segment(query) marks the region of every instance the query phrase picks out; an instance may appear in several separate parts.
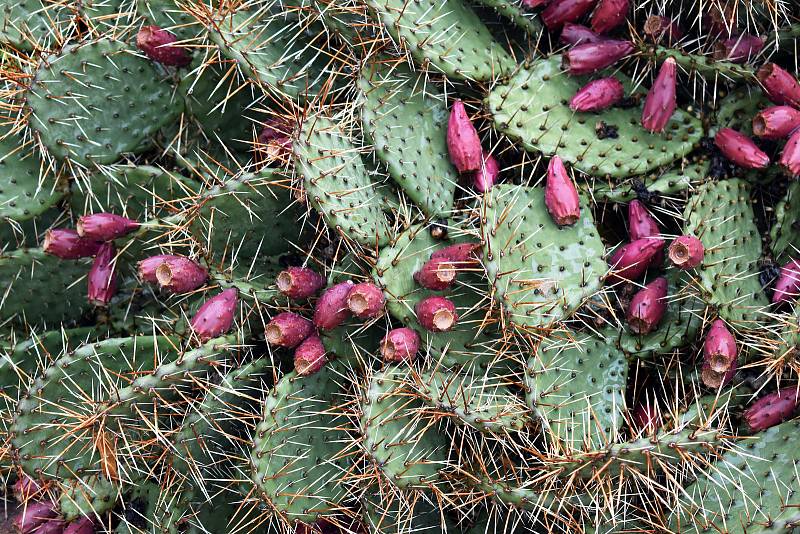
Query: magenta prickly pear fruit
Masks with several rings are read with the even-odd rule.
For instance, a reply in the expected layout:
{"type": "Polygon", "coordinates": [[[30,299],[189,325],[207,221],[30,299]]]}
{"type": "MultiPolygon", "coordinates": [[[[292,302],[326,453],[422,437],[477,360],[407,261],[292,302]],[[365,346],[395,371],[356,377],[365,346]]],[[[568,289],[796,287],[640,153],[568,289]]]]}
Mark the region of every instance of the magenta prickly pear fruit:
{"type": "Polygon", "coordinates": [[[433,296],[422,300],[415,307],[418,322],[425,329],[432,332],[443,332],[448,331],[457,323],[458,317],[453,303],[447,298],[437,296],[433,296]]]}
{"type": "Polygon", "coordinates": [[[49,501],[39,501],[25,504],[13,520],[13,524],[16,532],[20,534],[37,534],[41,532],[61,532],[63,529],[63,523],[60,519],[54,503],[49,501]],[[48,523],[58,524],[61,529],[56,531],[52,530],[52,525],[48,526],[48,523]]]}
{"type": "Polygon", "coordinates": [[[590,74],[603,69],[612,65],[621,59],[631,54],[635,49],[634,44],[629,41],[607,39],[599,42],[575,45],[563,57],[561,66],[572,75],[590,74]]]}
{"type": "Polygon", "coordinates": [[[321,330],[329,330],[337,327],[351,316],[351,311],[348,306],[348,296],[355,283],[350,280],[340,283],[326,289],[316,304],[313,320],[314,325],[321,330]]]}
{"type": "Polygon", "coordinates": [[[638,200],[632,200],[628,205],[628,213],[629,235],[632,240],[636,240],[649,237],[660,236],[660,229],[657,222],[644,205],[638,200]]]}
{"type": "Polygon", "coordinates": [[[612,106],[621,100],[624,95],[624,89],[621,83],[613,76],[592,81],[581,88],[571,99],[569,105],[571,109],[582,112],[599,111],[612,106]]]}
{"type": "Polygon", "coordinates": [[[431,260],[436,259],[445,259],[449,260],[455,264],[465,264],[463,263],[473,264],[478,262],[475,254],[483,247],[480,243],[463,243],[453,245],[434,251],[431,255],[431,260]]]}
{"type": "Polygon", "coordinates": [[[457,268],[453,261],[447,258],[433,258],[422,266],[422,268],[414,274],[414,280],[423,287],[433,290],[440,291],[451,287],[457,278],[457,268]]]}
{"type": "Polygon", "coordinates": [[[157,284],[158,282],[156,275],[156,271],[159,266],[170,259],[180,258],[180,256],[168,255],[155,255],[138,262],[137,267],[138,277],[144,282],[153,284],[157,284]]]}
{"type": "Polygon", "coordinates": [[[683,235],[674,240],[670,245],[668,249],[668,256],[672,264],[679,269],[688,270],[696,267],[701,264],[704,258],[704,246],[700,239],[696,237],[688,235],[683,235]]]}
{"type": "Polygon", "coordinates": [[[15,499],[20,503],[25,503],[37,497],[42,493],[44,489],[37,481],[23,472],[13,486],[13,494],[15,499]]]}
{"type": "Polygon", "coordinates": [[[499,175],[500,169],[498,162],[492,155],[486,154],[483,158],[483,164],[480,169],[474,172],[473,177],[473,187],[479,192],[484,193],[490,190],[496,182],[499,175]]]}
{"type": "Polygon", "coordinates": [[[724,321],[717,319],[713,323],[706,336],[704,343],[704,364],[707,363],[709,368],[716,373],[724,373],[728,371],[730,367],[737,359],[738,354],[736,342],[734,336],[728,329],[724,321]]]}
{"type": "Polygon", "coordinates": [[[599,0],[597,6],[592,14],[591,23],[592,30],[600,34],[606,33],[620,25],[624,21],[629,9],[629,0],[599,0]]]}
{"type": "Polygon", "coordinates": [[[556,155],[551,158],[548,168],[548,175],[544,195],[545,205],[554,222],[560,226],[573,225],[580,219],[580,202],[576,187],[567,172],[560,158],[556,155]]]}
{"type": "Polygon", "coordinates": [[[381,353],[385,361],[398,362],[406,360],[413,360],[416,356],[420,346],[420,337],[418,333],[412,329],[408,328],[397,328],[388,332],[381,342],[381,353]]]}
{"type": "Polygon", "coordinates": [[[107,306],[117,289],[117,279],[115,259],[116,251],[113,243],[108,242],[101,245],[93,262],[88,275],[88,298],[90,303],[96,306],[107,306]]]}
{"type": "Polygon", "coordinates": [[[470,119],[461,100],[456,100],[452,106],[448,122],[447,137],[448,150],[452,163],[460,173],[472,172],[480,170],[482,165],[482,150],[478,133],[470,119]]]}
{"type": "Polygon", "coordinates": [[[62,259],[76,259],[95,256],[103,242],[81,237],[75,230],[67,229],[51,229],[46,232],[43,244],[43,251],[48,254],[55,256],[62,259]]]}
{"type": "Polygon", "coordinates": [[[800,403],[797,387],[791,386],[766,395],[755,402],[744,412],[744,419],[749,428],[754,432],[761,431],[777,425],[792,416],[800,403]]]}
{"type": "Polygon", "coordinates": [[[715,136],[715,143],[725,157],[734,163],[744,168],[757,169],[764,168],[768,166],[770,162],[769,157],[755,145],[751,139],[737,131],[727,127],[719,129],[715,136]]]}
{"type": "Polygon", "coordinates": [[[791,134],[782,151],[780,159],[780,165],[787,169],[792,175],[800,175],[800,128],[791,134]]]}
{"type": "Polygon", "coordinates": [[[300,376],[308,376],[320,371],[327,361],[326,352],[325,348],[321,339],[318,335],[312,334],[300,343],[295,350],[294,357],[294,366],[296,373],[300,376]]]}
{"type": "Polygon", "coordinates": [[[326,285],[326,281],[324,277],[311,269],[303,267],[291,267],[279,273],[276,279],[276,284],[279,291],[286,296],[292,299],[302,299],[307,298],[315,294],[326,285]]]}
{"type": "Polygon", "coordinates": [[[636,430],[642,432],[643,435],[652,435],[656,434],[663,424],[660,412],[656,404],[648,401],[637,406],[632,414],[633,425],[636,430]]]}
{"type": "Polygon", "coordinates": [[[567,23],[564,26],[560,35],[560,41],[565,44],[574,45],[599,42],[605,40],[605,38],[597,34],[587,27],[579,24],[567,23]]]}
{"type": "Polygon", "coordinates": [[[128,234],[136,230],[140,226],[137,221],[124,217],[109,213],[97,213],[99,214],[85,215],[78,219],[76,226],[77,233],[82,237],[99,241],[110,241],[128,234]]]}
{"type": "Polygon", "coordinates": [[[172,293],[183,293],[192,291],[202,286],[206,281],[208,277],[208,273],[202,266],[190,259],[182,256],[165,256],[163,260],[156,268],[155,272],[156,280],[162,290],[168,291],[172,293]]]}
{"type": "Polygon", "coordinates": [[[772,106],[761,111],[752,118],[752,128],[753,134],[761,138],[777,140],[782,139],[787,137],[800,126],[800,111],[788,106],[772,106]]]}
{"type": "Polygon", "coordinates": [[[791,74],[774,63],[767,63],[757,70],[757,78],[761,84],[767,97],[776,104],[781,105],[789,105],[800,109],[800,84],[791,74]]]}
{"type": "Polygon", "coordinates": [[[375,283],[365,282],[354,285],[349,292],[347,298],[347,306],[352,314],[356,317],[362,319],[369,319],[379,317],[383,312],[385,298],[382,290],[375,283]]]}
{"type": "Polygon", "coordinates": [[[566,23],[575,22],[590,11],[595,4],[597,0],[552,0],[547,7],[540,15],[542,20],[549,30],[553,31],[559,29],[566,23]]]}
{"type": "Polygon", "coordinates": [[[777,304],[788,301],[793,301],[800,293],[800,260],[791,260],[781,268],[778,278],[775,284],[772,298],[772,302],[777,304]]]}
{"type": "Polygon", "coordinates": [[[268,119],[258,137],[258,148],[264,151],[269,159],[288,159],[291,154],[291,139],[290,135],[292,131],[291,125],[286,119],[273,117],[268,119]]]}
{"type": "Polygon", "coordinates": [[[660,322],[667,308],[667,298],[668,283],[665,278],[659,277],[639,291],[636,294],[631,301],[627,315],[627,319],[629,327],[634,333],[641,334],[646,334],[654,330],[660,322]]]}
{"type": "Polygon", "coordinates": [[[203,303],[194,316],[191,321],[191,325],[192,329],[202,342],[219,336],[228,331],[232,325],[238,302],[238,290],[235,288],[230,288],[225,290],[203,303]]]}
{"type": "Polygon", "coordinates": [[[651,42],[658,42],[662,40],[671,41],[679,41],[683,36],[683,32],[670,18],[656,15],[652,15],[647,18],[644,25],[643,30],[645,34],[651,42]]]}
{"type": "Polygon", "coordinates": [[[755,35],[745,33],[735,37],[719,41],[715,44],[713,56],[715,60],[724,60],[736,63],[742,63],[754,58],[760,53],[763,48],[765,43],[763,38],[755,35]]]}
{"type": "Polygon", "coordinates": [[[536,8],[545,5],[549,4],[552,0],[522,0],[522,4],[526,7],[531,8],[536,8]]]}
{"type": "Polygon", "coordinates": [[[659,132],[663,131],[674,112],[676,105],[676,63],[674,57],[669,57],[663,63],[653,85],[648,93],[644,106],[642,116],[642,126],[650,132],[659,132]]]}
{"type": "Polygon", "coordinates": [[[289,348],[294,348],[311,335],[314,329],[312,322],[295,313],[289,312],[282,312],[274,317],[265,327],[265,338],[268,343],[282,347],[289,348]]]}
{"type": "Polygon", "coordinates": [[[91,518],[84,516],[68,524],[65,530],[64,528],[63,534],[95,534],[96,528],[94,521],[91,518]]]}
{"type": "Polygon", "coordinates": [[[658,253],[662,251],[664,244],[663,238],[643,238],[631,242],[619,248],[609,259],[609,263],[612,269],[612,273],[608,277],[609,282],[613,283],[628,280],[635,280],[642,276],[651,264],[658,253]]]}
{"type": "Polygon", "coordinates": [[[727,386],[733,379],[738,369],[738,363],[735,359],[726,371],[722,372],[717,372],[712,369],[707,361],[704,361],[701,370],[700,376],[703,384],[710,388],[717,389],[727,386]]]}
{"type": "Polygon", "coordinates": [[[153,25],[142,27],[137,34],[136,39],[137,46],[147,57],[164,65],[180,67],[188,65],[191,61],[191,57],[186,49],[173,44],[178,40],[172,33],[153,25]]]}

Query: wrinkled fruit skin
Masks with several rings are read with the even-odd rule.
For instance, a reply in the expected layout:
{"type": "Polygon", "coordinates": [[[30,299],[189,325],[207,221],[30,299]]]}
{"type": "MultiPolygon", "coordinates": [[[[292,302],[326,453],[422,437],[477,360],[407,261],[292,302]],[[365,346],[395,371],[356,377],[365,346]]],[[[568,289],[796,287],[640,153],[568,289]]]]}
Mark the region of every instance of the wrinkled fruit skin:
{"type": "Polygon", "coordinates": [[[574,22],[590,11],[595,4],[597,0],[553,0],[541,14],[541,19],[549,30],[556,30],[562,27],[566,23],[574,22]]]}
{"type": "Polygon", "coordinates": [[[636,293],[631,302],[627,315],[627,320],[629,328],[635,333],[643,335],[653,331],[659,324],[667,308],[667,298],[668,283],[665,278],[659,277],[649,284],[643,289],[636,293]]]}
{"type": "Polygon", "coordinates": [[[370,319],[378,317],[383,313],[385,298],[382,290],[375,284],[369,282],[365,282],[354,285],[349,292],[347,298],[347,306],[352,314],[359,319],[370,319]]]}
{"type": "Polygon", "coordinates": [[[676,63],[674,58],[668,57],[662,65],[652,87],[648,93],[644,106],[642,116],[642,126],[650,132],[660,132],[664,130],[676,107],[676,63]]]}
{"type": "Polygon", "coordinates": [[[456,281],[458,271],[456,266],[450,259],[444,258],[433,258],[424,264],[421,269],[414,274],[415,281],[421,286],[431,290],[440,291],[451,287],[456,281]]]}
{"type": "Polygon", "coordinates": [[[645,34],[651,42],[657,43],[663,40],[668,41],[677,41],[683,36],[683,32],[670,18],[656,15],[652,15],[647,18],[644,25],[643,30],[645,34]]]}
{"type": "Polygon", "coordinates": [[[458,99],[452,106],[448,123],[447,136],[447,145],[451,161],[459,173],[474,172],[481,169],[482,161],[482,150],[478,133],[468,116],[462,101],[458,99]]]}
{"type": "Polygon", "coordinates": [[[286,348],[294,348],[311,335],[314,329],[313,324],[308,320],[297,314],[290,312],[282,312],[274,317],[267,325],[265,329],[265,337],[268,343],[286,348]]]}
{"type": "Polygon", "coordinates": [[[788,139],[783,149],[780,160],[781,166],[787,169],[794,176],[800,175],[800,130],[796,130],[788,139]]]}
{"type": "Polygon", "coordinates": [[[764,46],[764,39],[758,36],[749,34],[742,34],[739,36],[722,40],[715,44],[713,58],[719,60],[723,60],[738,63],[743,63],[758,56],[764,46]]]}
{"type": "Polygon", "coordinates": [[[728,329],[724,321],[717,319],[713,323],[706,336],[704,343],[704,364],[707,364],[710,369],[717,373],[724,373],[728,371],[733,363],[737,360],[738,352],[736,342],[734,336],[728,329]]]}
{"type": "Polygon", "coordinates": [[[88,275],[88,298],[90,303],[96,306],[107,306],[116,292],[118,285],[115,261],[116,250],[113,244],[109,242],[102,245],[98,251],[88,275]]]}
{"type": "Polygon", "coordinates": [[[279,159],[288,160],[291,155],[291,140],[292,126],[286,119],[272,117],[268,119],[258,137],[258,148],[266,153],[267,157],[271,159],[279,159]]]}
{"type": "Polygon", "coordinates": [[[291,267],[279,273],[276,279],[276,284],[279,291],[284,295],[295,300],[307,298],[315,294],[327,284],[325,278],[310,268],[302,267],[291,267]]]}
{"type": "Polygon", "coordinates": [[[321,370],[327,361],[325,348],[321,339],[318,335],[313,334],[308,337],[295,349],[294,358],[294,364],[295,370],[299,376],[309,376],[321,370]]]}
{"type": "Polygon", "coordinates": [[[161,289],[173,293],[184,293],[192,291],[202,286],[208,278],[208,272],[202,266],[190,259],[182,256],[166,256],[156,268],[155,273],[156,280],[161,289]]]}
{"type": "Polygon", "coordinates": [[[796,108],[800,107],[800,84],[790,73],[773,63],[767,63],[757,70],[757,77],[763,88],[767,97],[776,104],[781,105],[788,105],[796,108]]]}
{"type": "Polygon", "coordinates": [[[629,10],[629,0],[600,0],[592,14],[591,23],[592,30],[600,34],[607,33],[624,22],[629,10]]]}
{"type": "Polygon", "coordinates": [[[435,296],[429,297],[417,303],[415,310],[419,324],[428,331],[435,332],[444,332],[449,330],[457,323],[458,317],[454,305],[449,299],[442,297],[435,296]]]}
{"type": "Polygon", "coordinates": [[[497,181],[500,171],[499,165],[496,159],[490,154],[486,154],[483,158],[483,164],[480,169],[474,172],[473,177],[473,185],[476,191],[484,193],[490,190],[497,181]]]}
{"type": "Polygon", "coordinates": [[[715,134],[715,143],[725,157],[737,165],[741,167],[753,169],[758,169],[767,167],[770,161],[768,156],[756,146],[750,138],[730,128],[722,128],[715,134]]]}
{"type": "Polygon", "coordinates": [[[75,230],[67,229],[51,229],[46,232],[45,238],[43,244],[43,251],[48,254],[52,255],[61,259],[77,259],[95,256],[103,242],[81,237],[75,230]]]}
{"type": "Polygon", "coordinates": [[[76,230],[81,237],[98,241],[110,241],[124,236],[136,230],[140,226],[137,221],[124,217],[109,213],[97,213],[99,214],[86,215],[79,218],[76,224],[76,230]]]}
{"type": "Polygon", "coordinates": [[[574,45],[600,42],[601,41],[605,40],[605,38],[597,34],[587,27],[579,24],[567,23],[564,26],[560,35],[560,40],[563,44],[574,45]]]}
{"type": "Polygon", "coordinates": [[[200,307],[191,321],[191,325],[192,329],[202,342],[219,336],[226,332],[231,328],[238,303],[238,290],[235,288],[229,288],[208,300],[200,307]]]}
{"type": "Polygon", "coordinates": [[[793,386],[779,390],[764,396],[752,404],[744,413],[744,420],[753,432],[758,432],[779,424],[793,415],[799,403],[797,388],[793,386]]]}
{"type": "Polygon", "coordinates": [[[397,328],[388,332],[381,342],[381,353],[385,361],[396,362],[415,359],[420,346],[420,337],[418,333],[412,329],[408,328],[397,328]]]}
{"type": "Polygon", "coordinates": [[[599,111],[612,106],[621,100],[624,95],[624,89],[621,83],[613,76],[592,81],[587,84],[578,91],[572,98],[569,105],[571,109],[582,112],[599,111]]]}
{"type": "Polygon", "coordinates": [[[449,260],[456,264],[464,263],[473,264],[478,263],[476,253],[480,251],[483,246],[479,243],[463,243],[453,245],[434,251],[431,255],[431,260],[440,258],[449,260]]]}
{"type": "Polygon", "coordinates": [[[688,235],[684,235],[679,237],[672,242],[668,250],[668,256],[674,267],[685,270],[694,268],[700,265],[704,258],[704,246],[700,239],[696,237],[688,235]]]}
{"type": "Polygon", "coordinates": [[[580,44],[570,49],[563,57],[563,68],[573,75],[579,75],[590,74],[610,66],[634,51],[635,47],[632,42],[608,39],[600,42],[580,44]]]}
{"type": "Polygon", "coordinates": [[[772,298],[772,302],[776,304],[794,301],[800,293],[800,260],[791,260],[781,268],[779,276],[775,284],[772,298]]]}
{"type": "Polygon", "coordinates": [[[612,273],[608,276],[609,283],[614,283],[626,280],[635,280],[642,276],[651,264],[658,253],[662,251],[664,244],[663,238],[643,238],[631,242],[619,248],[609,259],[609,264],[612,269],[612,273]]]}
{"type": "Polygon", "coordinates": [[[313,319],[314,325],[321,330],[329,330],[337,327],[351,316],[351,312],[348,306],[348,296],[354,285],[353,282],[349,280],[333,286],[325,291],[317,302],[313,319]]]}
{"type": "Polygon", "coordinates": [[[775,140],[782,139],[787,137],[800,126],[800,111],[788,106],[772,106],[761,111],[752,119],[752,130],[754,135],[762,138],[775,140]]]}
{"type": "Polygon", "coordinates": [[[164,65],[169,66],[182,67],[188,65],[191,61],[191,57],[187,50],[181,47],[171,45],[178,40],[173,34],[156,26],[152,25],[142,27],[137,34],[136,39],[137,46],[147,57],[164,65]]]}
{"type": "Polygon", "coordinates": [[[559,156],[553,156],[549,162],[547,182],[545,188],[544,198],[547,209],[555,223],[560,226],[573,225],[580,219],[580,202],[577,190],[572,180],[569,176],[559,156]]]}

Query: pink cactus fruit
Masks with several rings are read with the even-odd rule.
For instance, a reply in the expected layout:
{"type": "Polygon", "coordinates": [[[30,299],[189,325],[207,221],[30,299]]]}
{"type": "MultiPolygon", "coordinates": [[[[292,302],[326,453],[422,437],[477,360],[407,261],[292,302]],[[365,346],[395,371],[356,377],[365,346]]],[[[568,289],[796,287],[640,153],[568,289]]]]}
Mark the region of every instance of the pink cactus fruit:
{"type": "Polygon", "coordinates": [[[522,0],[522,3],[525,7],[530,8],[536,8],[545,5],[549,4],[551,0],[522,0]]]}
{"type": "Polygon", "coordinates": [[[621,59],[631,54],[635,49],[634,43],[628,41],[607,39],[599,42],[579,44],[573,47],[562,57],[562,67],[572,75],[578,75],[591,74],[612,65],[621,59]]]}
{"type": "Polygon", "coordinates": [[[587,27],[579,24],[567,23],[564,25],[560,35],[560,41],[565,44],[574,45],[599,42],[607,39],[597,34],[587,27]]]}
{"type": "Polygon", "coordinates": [[[294,366],[296,373],[300,376],[309,376],[321,370],[327,361],[326,352],[325,348],[321,339],[318,335],[312,334],[300,343],[295,350],[294,357],[294,366]]]}
{"type": "Polygon", "coordinates": [[[704,356],[704,366],[706,363],[711,371],[723,374],[727,372],[737,359],[738,353],[736,342],[734,336],[728,329],[724,321],[720,319],[716,319],[706,335],[703,352],[704,356]]]}
{"type": "Polygon", "coordinates": [[[674,240],[670,245],[668,249],[668,256],[671,262],[676,268],[684,270],[692,269],[700,265],[704,258],[704,246],[701,240],[694,236],[688,235],[683,235],[674,240]]]}
{"type": "Polygon", "coordinates": [[[95,256],[103,242],[92,239],[81,237],[75,230],[67,229],[51,229],[46,232],[43,244],[43,251],[48,254],[63,259],[76,259],[95,256]]]}
{"type": "Polygon", "coordinates": [[[645,101],[642,116],[642,126],[650,132],[659,132],[663,131],[673,114],[676,107],[676,62],[673,57],[669,57],[663,63],[645,101]]]}
{"type": "Polygon", "coordinates": [[[652,15],[647,18],[644,24],[643,29],[644,33],[651,42],[660,42],[662,39],[669,42],[679,41],[683,36],[683,32],[676,23],[669,18],[664,16],[652,15]]]}
{"type": "Polygon", "coordinates": [[[774,286],[772,302],[776,304],[795,300],[800,294],[800,260],[791,260],[783,266],[780,270],[778,278],[774,286]]]}
{"type": "Polygon", "coordinates": [[[791,134],[782,151],[780,159],[780,165],[788,170],[794,176],[800,175],[800,128],[791,134]]]}
{"type": "Polygon", "coordinates": [[[544,11],[540,15],[542,20],[548,29],[552,31],[560,28],[566,23],[575,22],[590,11],[598,0],[552,0],[544,11]]]}
{"type": "Polygon", "coordinates": [[[63,533],[64,534],[94,534],[96,531],[96,525],[92,518],[84,516],[69,523],[63,533]]]}
{"type": "Polygon", "coordinates": [[[624,88],[617,78],[613,76],[592,81],[582,87],[571,99],[569,105],[572,110],[582,112],[600,111],[609,108],[621,100],[624,95],[624,88]]]}
{"type": "Polygon", "coordinates": [[[414,279],[423,287],[429,289],[438,291],[446,289],[452,286],[455,282],[457,277],[458,269],[455,263],[449,259],[440,257],[434,258],[425,263],[414,275],[414,279]]]}
{"type": "Polygon", "coordinates": [[[270,344],[286,348],[294,348],[311,335],[314,329],[312,322],[295,313],[289,312],[282,312],[277,315],[266,325],[265,332],[265,339],[270,344]]]}
{"type": "Polygon", "coordinates": [[[47,532],[52,533],[56,532],[60,533],[63,529],[63,523],[60,519],[55,503],[49,501],[26,503],[20,510],[13,520],[14,532],[21,534],[35,534],[47,532]],[[59,526],[60,530],[53,530],[54,525],[59,526]]]}
{"type": "Polygon", "coordinates": [[[238,302],[238,290],[235,288],[229,288],[204,302],[191,320],[191,325],[192,329],[202,342],[221,335],[228,331],[232,325],[238,302]]]}
{"type": "Polygon", "coordinates": [[[161,289],[173,293],[184,293],[192,291],[202,286],[208,278],[207,270],[191,259],[181,256],[165,256],[159,265],[155,268],[155,274],[156,280],[161,289]]]}
{"type": "Polygon", "coordinates": [[[90,269],[88,276],[88,298],[90,303],[96,306],[107,306],[116,292],[118,283],[115,263],[116,250],[112,242],[107,242],[100,247],[90,269]]]}
{"type": "Polygon", "coordinates": [[[591,22],[591,26],[592,30],[600,34],[606,33],[612,30],[624,22],[629,10],[629,0],[600,0],[592,13],[591,22]]]}
{"type": "Polygon", "coordinates": [[[159,266],[169,260],[174,260],[182,257],[171,255],[154,255],[138,262],[137,267],[138,277],[144,282],[152,284],[157,284],[158,282],[156,275],[156,271],[159,266]]]}
{"type": "Polygon", "coordinates": [[[749,428],[754,432],[758,432],[779,424],[792,416],[795,412],[800,401],[800,397],[796,386],[792,386],[768,394],[754,402],[744,413],[744,419],[749,428]]]}
{"type": "Polygon", "coordinates": [[[658,253],[663,250],[664,242],[662,238],[643,238],[631,242],[617,249],[613,255],[609,258],[609,263],[612,269],[611,273],[608,277],[608,281],[611,283],[627,280],[635,280],[642,276],[651,264],[658,253]]]}
{"type": "Polygon", "coordinates": [[[397,328],[388,332],[381,342],[381,353],[385,361],[396,362],[400,362],[406,360],[413,360],[417,355],[420,345],[420,337],[418,333],[412,329],[408,328],[397,328]]]}
{"type": "Polygon", "coordinates": [[[23,472],[13,486],[12,491],[15,499],[20,503],[25,503],[34,500],[38,500],[45,489],[40,483],[23,472]]]}
{"type": "Polygon", "coordinates": [[[383,292],[375,283],[365,282],[353,285],[347,296],[347,307],[354,316],[361,319],[370,319],[378,317],[383,313],[385,298],[383,292]]]}
{"type": "Polygon", "coordinates": [[[317,303],[314,313],[313,322],[316,327],[322,330],[329,330],[337,327],[351,316],[351,311],[348,305],[348,296],[355,283],[349,280],[330,287],[322,294],[317,303]]]}
{"type": "Polygon", "coordinates": [[[476,254],[483,246],[479,243],[461,243],[448,246],[434,251],[431,255],[431,260],[440,258],[449,260],[456,264],[474,264],[478,263],[476,254]]]}
{"type": "Polygon", "coordinates": [[[137,34],[136,39],[137,46],[147,57],[164,65],[180,67],[188,65],[191,61],[191,57],[186,49],[173,44],[178,40],[172,33],[153,25],[142,27],[137,34]]]}
{"type": "Polygon", "coordinates": [[[433,296],[424,299],[417,303],[415,307],[418,322],[425,329],[432,332],[443,332],[448,331],[457,323],[458,317],[453,302],[446,298],[437,296],[433,296]]]}
{"type": "Polygon", "coordinates": [[[99,213],[95,214],[81,216],[76,223],[76,229],[78,234],[82,237],[99,241],[110,241],[128,234],[134,231],[139,227],[139,223],[135,220],[109,213],[99,213]]]}
{"type": "Polygon", "coordinates": [[[560,226],[573,225],[580,219],[580,201],[576,187],[559,157],[556,155],[551,158],[548,168],[548,174],[544,196],[545,204],[554,222],[560,226]]]}
{"type": "MultiPolygon", "coordinates": [[[[649,237],[660,237],[660,229],[656,220],[649,212],[643,203],[635,199],[628,204],[628,221],[629,235],[632,240],[636,240],[649,237]]],[[[663,264],[664,258],[663,250],[661,250],[652,258],[651,265],[659,265],[663,264]]]]}
{"type": "Polygon", "coordinates": [[[635,333],[642,335],[646,334],[654,330],[660,322],[667,308],[667,299],[668,283],[665,278],[659,277],[639,291],[635,295],[631,301],[627,315],[627,320],[629,328],[635,333]]]}
{"type": "Polygon", "coordinates": [[[474,172],[473,177],[473,187],[479,192],[484,193],[490,190],[496,182],[499,176],[500,168],[496,159],[490,154],[486,154],[482,157],[483,163],[480,169],[474,172]]]}
{"type": "Polygon", "coordinates": [[[765,42],[762,37],[755,35],[744,33],[741,35],[719,41],[715,44],[713,56],[715,60],[723,60],[738,63],[742,63],[754,59],[763,49],[765,42]]]}
{"type": "Polygon", "coordinates": [[[767,63],[759,68],[756,75],[764,90],[767,97],[776,104],[781,105],[788,105],[796,108],[800,108],[800,84],[794,76],[774,63],[767,63]]]}
{"type": "Polygon", "coordinates": [[[782,105],[780,106],[772,106],[762,110],[753,117],[752,122],[752,130],[754,135],[763,138],[776,140],[785,138],[800,127],[800,111],[788,106],[782,105]]]}
{"type": "Polygon", "coordinates": [[[271,117],[265,123],[258,137],[258,148],[265,152],[266,156],[271,159],[282,159],[287,160],[291,154],[291,149],[292,143],[290,135],[292,131],[292,127],[288,120],[281,117],[271,117]]]}
{"type": "Polygon", "coordinates": [[[725,157],[737,165],[745,168],[756,169],[764,168],[768,166],[770,162],[769,157],[755,145],[751,139],[737,131],[727,127],[719,129],[714,140],[716,145],[725,157]]]}
{"type": "Polygon", "coordinates": [[[632,414],[632,421],[635,429],[645,435],[655,435],[663,425],[660,411],[656,402],[648,400],[638,403],[632,414]]]}
{"type": "Polygon", "coordinates": [[[480,171],[482,164],[482,149],[478,133],[471,121],[461,100],[456,100],[452,106],[448,122],[447,137],[447,142],[450,158],[459,173],[480,171]]]}
{"type": "Polygon", "coordinates": [[[279,273],[276,279],[276,284],[279,291],[286,296],[295,300],[307,298],[315,294],[327,284],[325,278],[310,268],[302,267],[291,267],[279,273]]]}

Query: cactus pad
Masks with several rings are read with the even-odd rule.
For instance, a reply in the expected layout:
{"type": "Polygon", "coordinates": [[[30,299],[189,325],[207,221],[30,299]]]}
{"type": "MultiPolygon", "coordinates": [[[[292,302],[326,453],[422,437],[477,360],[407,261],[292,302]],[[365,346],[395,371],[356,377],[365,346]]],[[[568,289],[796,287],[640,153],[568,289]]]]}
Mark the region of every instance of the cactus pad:
{"type": "Polygon", "coordinates": [[[681,198],[703,182],[707,177],[709,169],[709,161],[698,162],[671,169],[663,173],[657,173],[634,177],[631,181],[625,181],[621,183],[613,184],[598,180],[591,184],[587,184],[583,186],[595,201],[608,201],[620,203],[626,203],[637,198],[637,193],[634,188],[633,180],[639,181],[648,191],[664,197],[681,198]]]}
{"type": "Polygon", "coordinates": [[[542,27],[535,13],[529,10],[521,0],[477,0],[477,3],[492,8],[499,14],[506,18],[528,34],[535,37],[542,32],[542,27]]]}
{"type": "Polygon", "coordinates": [[[719,128],[727,127],[732,128],[748,136],[752,136],[752,118],[762,110],[772,105],[760,89],[756,87],[741,87],[732,91],[720,101],[716,114],[716,120],[710,130],[709,135],[713,136],[719,128]]]}
{"type": "Polygon", "coordinates": [[[43,162],[34,154],[32,146],[25,146],[20,138],[14,135],[8,135],[0,140],[0,174],[3,178],[0,188],[0,219],[8,218],[18,221],[30,219],[46,211],[59,201],[63,194],[59,189],[55,180],[39,178],[46,175],[48,170],[43,162]]]}
{"type": "Polygon", "coordinates": [[[91,475],[93,476],[68,481],[59,499],[61,514],[66,521],[72,521],[83,516],[100,516],[111,510],[116,503],[119,487],[101,475],[91,475]]]}
{"type": "Polygon", "coordinates": [[[22,0],[13,2],[4,2],[0,9],[0,41],[22,50],[29,50],[37,46],[45,48],[52,42],[57,41],[62,28],[69,19],[69,11],[67,6],[60,2],[52,2],[48,0],[22,0]]]}
{"type": "Polygon", "coordinates": [[[789,186],[785,196],[775,208],[775,222],[770,233],[772,252],[776,261],[782,265],[794,258],[800,257],[800,233],[797,228],[800,220],[800,182],[793,181],[789,186]]]}
{"type": "Polygon", "coordinates": [[[158,26],[171,32],[180,40],[190,39],[196,37],[201,30],[201,26],[198,24],[196,19],[189,13],[180,8],[177,4],[176,0],[137,0],[137,13],[145,17],[150,24],[158,26]]]}

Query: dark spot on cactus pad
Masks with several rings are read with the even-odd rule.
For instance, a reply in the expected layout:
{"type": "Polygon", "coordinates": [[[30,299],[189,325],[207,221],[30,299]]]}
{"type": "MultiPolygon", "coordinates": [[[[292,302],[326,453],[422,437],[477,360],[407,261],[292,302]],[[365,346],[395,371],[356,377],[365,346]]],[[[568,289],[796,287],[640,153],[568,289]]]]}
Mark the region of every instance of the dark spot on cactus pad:
{"type": "Polygon", "coordinates": [[[614,139],[618,138],[618,130],[617,126],[609,124],[603,121],[598,121],[595,126],[595,129],[598,139],[604,139],[609,138],[614,139]]]}

